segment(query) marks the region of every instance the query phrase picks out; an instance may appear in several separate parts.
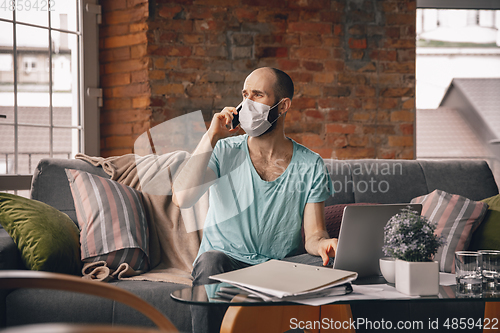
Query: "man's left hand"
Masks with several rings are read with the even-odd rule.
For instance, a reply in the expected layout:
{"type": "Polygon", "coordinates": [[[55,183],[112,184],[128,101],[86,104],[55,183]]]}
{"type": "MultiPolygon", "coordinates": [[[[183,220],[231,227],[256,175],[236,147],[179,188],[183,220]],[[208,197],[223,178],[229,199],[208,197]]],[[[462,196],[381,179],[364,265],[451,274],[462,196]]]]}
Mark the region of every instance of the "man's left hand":
{"type": "Polygon", "coordinates": [[[323,266],[324,266],[328,265],[330,257],[335,257],[337,246],[338,241],[337,238],[330,238],[326,239],[324,238],[319,242],[318,247],[318,252],[321,257],[323,261],[323,266]]]}

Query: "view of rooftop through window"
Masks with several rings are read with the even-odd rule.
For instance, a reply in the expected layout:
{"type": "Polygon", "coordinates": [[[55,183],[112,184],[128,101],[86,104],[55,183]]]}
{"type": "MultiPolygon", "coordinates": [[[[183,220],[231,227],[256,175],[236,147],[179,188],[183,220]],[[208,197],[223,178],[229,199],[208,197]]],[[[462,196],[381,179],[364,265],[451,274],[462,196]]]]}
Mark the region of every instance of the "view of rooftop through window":
{"type": "Polygon", "coordinates": [[[416,25],[416,105],[417,109],[416,122],[416,154],[419,159],[467,158],[487,160],[497,179],[500,179],[500,94],[500,11],[490,10],[464,10],[418,9],[416,25]]]}
{"type": "Polygon", "coordinates": [[[80,33],[78,27],[78,1],[16,1],[16,6],[10,6],[8,0],[0,8],[0,86],[0,115],[5,115],[0,120],[0,174],[31,174],[40,159],[47,157],[70,158],[80,151],[80,130],[79,67],[80,62],[78,49],[80,33]]]}
{"type": "Polygon", "coordinates": [[[416,77],[417,81],[416,94],[416,109],[433,109],[438,107],[445,92],[453,78],[491,78],[500,77],[500,36],[499,32],[500,22],[500,11],[488,10],[454,10],[418,9],[416,26],[417,44],[416,77]]]}

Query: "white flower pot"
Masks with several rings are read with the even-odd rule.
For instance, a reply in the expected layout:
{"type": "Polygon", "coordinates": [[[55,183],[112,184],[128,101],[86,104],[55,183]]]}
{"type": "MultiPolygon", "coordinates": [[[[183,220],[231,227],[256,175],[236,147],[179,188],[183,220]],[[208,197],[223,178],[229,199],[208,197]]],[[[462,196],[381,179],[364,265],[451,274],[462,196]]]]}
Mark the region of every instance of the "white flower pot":
{"type": "Polygon", "coordinates": [[[437,261],[431,262],[409,262],[397,259],[395,263],[395,286],[398,291],[407,295],[414,296],[422,296],[437,295],[439,292],[439,267],[437,261]]]}
{"type": "Polygon", "coordinates": [[[388,283],[395,283],[395,259],[391,257],[384,257],[379,259],[379,264],[381,272],[383,276],[388,283]]]}

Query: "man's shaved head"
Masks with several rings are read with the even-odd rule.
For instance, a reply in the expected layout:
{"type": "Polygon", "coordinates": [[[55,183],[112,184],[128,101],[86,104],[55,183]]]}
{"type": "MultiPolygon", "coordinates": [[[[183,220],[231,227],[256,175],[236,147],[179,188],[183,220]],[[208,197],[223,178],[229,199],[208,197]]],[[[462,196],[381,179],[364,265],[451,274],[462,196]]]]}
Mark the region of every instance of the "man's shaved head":
{"type": "Polygon", "coordinates": [[[255,70],[250,74],[258,73],[262,75],[263,77],[267,76],[271,74],[274,78],[272,85],[274,91],[275,99],[275,104],[284,98],[293,99],[294,91],[294,86],[293,82],[289,76],[289,75],[282,71],[278,69],[270,67],[263,67],[255,70]]]}

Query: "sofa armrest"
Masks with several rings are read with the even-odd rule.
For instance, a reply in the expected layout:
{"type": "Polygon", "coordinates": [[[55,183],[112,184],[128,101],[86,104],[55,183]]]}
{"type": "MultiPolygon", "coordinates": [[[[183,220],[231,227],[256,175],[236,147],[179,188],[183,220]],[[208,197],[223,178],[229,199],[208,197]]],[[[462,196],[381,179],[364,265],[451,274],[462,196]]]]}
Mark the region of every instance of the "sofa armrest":
{"type": "Polygon", "coordinates": [[[26,269],[21,257],[21,254],[17,246],[6,230],[0,227],[0,270],[26,269]]]}
{"type": "Polygon", "coordinates": [[[74,203],[65,169],[75,169],[91,173],[102,177],[109,178],[110,176],[105,173],[101,167],[96,167],[86,161],[78,159],[67,159],[48,158],[40,160],[33,174],[31,193],[31,199],[37,200],[45,203],[53,207],[66,214],[78,225],[74,203]]]}

